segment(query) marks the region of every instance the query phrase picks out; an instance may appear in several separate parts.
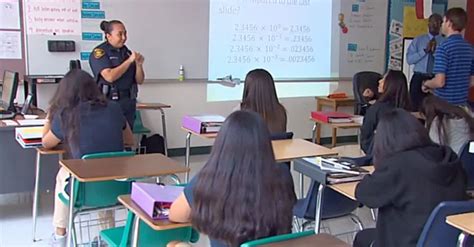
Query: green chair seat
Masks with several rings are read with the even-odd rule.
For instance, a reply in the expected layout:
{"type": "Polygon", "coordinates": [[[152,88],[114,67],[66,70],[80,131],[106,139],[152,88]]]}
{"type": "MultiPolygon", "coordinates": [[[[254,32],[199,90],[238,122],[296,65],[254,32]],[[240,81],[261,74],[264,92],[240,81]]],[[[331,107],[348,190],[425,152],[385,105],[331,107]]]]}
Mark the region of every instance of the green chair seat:
{"type": "MultiPolygon", "coordinates": [[[[199,233],[190,227],[184,227],[173,229],[159,231],[155,231],[144,222],[140,220],[139,237],[138,246],[151,247],[166,247],[167,244],[172,241],[178,241],[196,243],[199,239],[199,233]]],[[[109,246],[114,247],[127,247],[131,245],[131,235],[132,227],[135,215],[129,210],[125,227],[118,227],[101,231],[100,234],[101,238],[106,241],[109,246]]]]}
{"type": "Polygon", "coordinates": [[[125,226],[121,226],[123,227],[117,227],[109,229],[103,230],[100,233],[100,235],[101,239],[107,242],[109,247],[119,247],[122,239],[123,233],[125,229],[125,226]]]}
{"type": "Polygon", "coordinates": [[[300,238],[312,235],[314,234],[314,231],[306,231],[304,232],[293,233],[287,234],[274,236],[256,240],[251,241],[241,244],[240,247],[254,247],[262,245],[274,243],[291,240],[292,239],[300,238]]]}
{"type": "Polygon", "coordinates": [[[151,130],[147,128],[143,125],[143,121],[142,120],[140,111],[136,111],[135,114],[135,118],[133,126],[133,134],[146,134],[151,133],[151,130]]]}

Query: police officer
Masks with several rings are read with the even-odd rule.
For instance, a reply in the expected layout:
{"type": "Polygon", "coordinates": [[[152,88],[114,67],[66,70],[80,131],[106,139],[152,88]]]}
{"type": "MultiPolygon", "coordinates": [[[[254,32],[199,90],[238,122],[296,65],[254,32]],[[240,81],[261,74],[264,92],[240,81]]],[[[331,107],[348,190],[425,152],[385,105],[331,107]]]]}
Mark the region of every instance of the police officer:
{"type": "Polygon", "coordinates": [[[101,90],[109,99],[119,102],[120,105],[129,124],[132,129],[136,108],[136,99],[138,91],[137,84],[142,84],[144,80],[144,72],[143,68],[144,58],[139,52],[131,51],[124,45],[127,39],[127,33],[125,27],[121,21],[115,20],[111,21],[102,21],[100,27],[106,36],[106,41],[97,46],[92,52],[89,59],[90,66],[101,90]]]}

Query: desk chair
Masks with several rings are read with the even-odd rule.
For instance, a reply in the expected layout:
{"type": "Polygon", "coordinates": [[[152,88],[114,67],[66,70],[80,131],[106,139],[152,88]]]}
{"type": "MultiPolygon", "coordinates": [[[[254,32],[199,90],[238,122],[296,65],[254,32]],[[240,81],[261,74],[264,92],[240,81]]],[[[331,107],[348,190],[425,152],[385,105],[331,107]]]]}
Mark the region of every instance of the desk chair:
{"type": "Polygon", "coordinates": [[[459,155],[459,157],[466,172],[468,181],[467,189],[470,190],[474,190],[474,153],[469,153],[470,145],[474,145],[474,141],[467,141],[463,146],[459,155]]]}
{"type": "MultiPolygon", "coordinates": [[[[140,137],[146,134],[152,133],[151,132],[151,130],[145,127],[142,120],[140,111],[136,110],[138,111],[135,111],[135,118],[132,131],[134,135],[137,140],[138,153],[141,153],[141,139],[140,137]]],[[[146,153],[146,150],[144,150],[144,153],[146,153]]]]}
{"type": "MultiPolygon", "coordinates": [[[[321,207],[321,220],[333,219],[341,217],[349,216],[354,223],[358,226],[359,230],[363,230],[363,225],[359,217],[351,213],[360,206],[357,201],[352,200],[341,194],[327,187],[324,189],[321,207]]],[[[299,199],[293,209],[294,216],[299,219],[310,220],[304,224],[294,226],[299,231],[303,231],[305,227],[305,224],[315,220],[315,211],[317,196],[317,192],[319,185],[319,183],[312,181],[306,197],[302,199],[299,199]]],[[[342,233],[339,235],[345,234],[350,232],[342,233]]]]}
{"type": "Polygon", "coordinates": [[[354,97],[356,101],[354,112],[355,115],[359,115],[363,116],[368,108],[369,104],[363,96],[363,92],[366,88],[370,88],[374,93],[376,100],[378,97],[378,82],[382,77],[382,75],[376,72],[365,71],[356,73],[353,77],[353,89],[354,97]]]}
{"type": "MultiPolygon", "coordinates": [[[[166,230],[156,231],[154,230],[144,222],[140,220],[139,232],[138,236],[139,236],[138,246],[148,246],[165,247],[168,243],[172,241],[189,242],[194,243],[199,240],[199,233],[191,227],[184,227],[166,230]]],[[[117,227],[109,229],[103,230],[100,233],[101,238],[107,243],[109,247],[130,247],[133,223],[136,216],[133,212],[129,211],[127,216],[126,225],[121,227],[117,227]]],[[[178,186],[184,186],[187,184],[175,184],[178,186]]]]}
{"type": "MultiPolygon", "coordinates": [[[[118,203],[117,198],[119,195],[128,194],[131,192],[131,181],[118,181],[86,182],[80,182],[76,180],[74,187],[75,191],[73,201],[75,210],[73,214],[73,219],[80,213],[103,210],[107,208],[112,208],[116,207],[118,203]]],[[[116,157],[123,157],[136,155],[134,152],[107,152],[105,153],[101,153],[84,155],[81,159],[92,159],[116,157]]],[[[63,204],[69,205],[70,201],[69,196],[62,193],[58,195],[63,204]]],[[[73,229],[73,240],[77,245],[77,239],[75,227],[73,229]]]]}
{"type": "Polygon", "coordinates": [[[305,232],[293,233],[275,236],[247,242],[240,245],[240,247],[246,247],[269,246],[267,247],[273,246],[277,247],[284,246],[297,246],[301,247],[306,246],[314,246],[337,247],[347,247],[351,246],[347,244],[333,236],[326,234],[319,234],[315,235],[313,231],[307,231],[305,232]]]}
{"type": "MultiPolygon", "coordinates": [[[[432,212],[428,219],[418,240],[417,247],[437,247],[456,246],[459,234],[462,232],[446,223],[446,217],[450,215],[465,213],[474,211],[474,201],[447,201],[445,202],[441,202],[432,212]]],[[[467,241],[467,246],[472,246],[474,243],[474,239],[472,236],[467,241]]]]}

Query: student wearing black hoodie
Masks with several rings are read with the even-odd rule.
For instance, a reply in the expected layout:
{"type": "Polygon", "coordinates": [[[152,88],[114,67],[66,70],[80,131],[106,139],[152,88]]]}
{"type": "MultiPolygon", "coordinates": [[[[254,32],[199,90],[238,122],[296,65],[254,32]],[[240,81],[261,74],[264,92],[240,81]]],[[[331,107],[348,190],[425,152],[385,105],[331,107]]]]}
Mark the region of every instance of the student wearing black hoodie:
{"type": "Polygon", "coordinates": [[[363,180],[357,186],[355,195],[358,201],[371,208],[379,208],[379,214],[375,229],[367,229],[358,233],[354,241],[354,247],[368,246],[399,247],[415,246],[426,221],[433,209],[442,201],[466,200],[466,176],[459,159],[451,148],[433,143],[430,139],[428,132],[418,120],[409,113],[401,109],[395,109],[388,112],[380,119],[374,139],[374,158],[375,170],[373,174],[365,176],[363,180]]]}

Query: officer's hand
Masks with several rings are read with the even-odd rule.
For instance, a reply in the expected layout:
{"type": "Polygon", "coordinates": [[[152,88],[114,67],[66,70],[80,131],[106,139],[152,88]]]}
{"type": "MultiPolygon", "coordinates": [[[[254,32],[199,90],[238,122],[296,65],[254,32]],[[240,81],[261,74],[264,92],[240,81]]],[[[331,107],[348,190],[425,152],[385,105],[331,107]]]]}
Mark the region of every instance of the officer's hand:
{"type": "Polygon", "coordinates": [[[128,59],[131,61],[129,62],[133,62],[132,63],[136,61],[137,57],[137,53],[134,51],[132,51],[131,54],[128,59]]]}
{"type": "Polygon", "coordinates": [[[136,60],[137,65],[142,65],[144,62],[144,56],[141,54],[137,52],[136,55],[137,53],[136,57],[137,55],[135,62],[136,60]]]}

